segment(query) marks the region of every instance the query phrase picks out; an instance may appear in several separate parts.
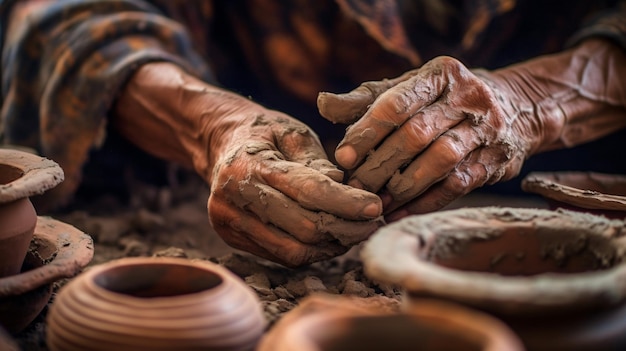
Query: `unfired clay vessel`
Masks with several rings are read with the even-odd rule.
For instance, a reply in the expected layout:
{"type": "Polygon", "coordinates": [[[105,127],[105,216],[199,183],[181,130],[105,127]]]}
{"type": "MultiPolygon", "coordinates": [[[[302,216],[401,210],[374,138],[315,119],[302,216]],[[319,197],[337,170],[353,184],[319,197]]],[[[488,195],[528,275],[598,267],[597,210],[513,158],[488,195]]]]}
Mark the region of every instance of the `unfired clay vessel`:
{"type": "Polygon", "coordinates": [[[520,341],[503,323],[483,313],[455,304],[432,300],[424,299],[417,304],[401,311],[393,311],[375,298],[365,298],[331,295],[311,295],[300,302],[299,306],[286,314],[263,338],[259,345],[258,351],[358,351],[392,350],[396,351],[421,350],[470,350],[511,351],[523,349],[520,341]]]}
{"type": "Polygon", "coordinates": [[[20,331],[28,325],[42,310],[51,296],[51,284],[56,280],[73,276],[90,261],[93,255],[93,244],[89,236],[68,225],[46,218],[38,217],[30,200],[31,196],[40,194],[60,183],[64,178],[63,172],[59,165],[53,161],[24,151],[9,149],[0,149],[0,325],[12,333],[20,331]]]}
{"type": "Polygon", "coordinates": [[[62,169],[53,161],[22,151],[7,149],[0,149],[0,278],[20,273],[21,268],[32,237],[37,219],[37,214],[30,200],[31,196],[42,193],[60,183],[64,178],[62,169]]]}
{"type": "Polygon", "coordinates": [[[20,274],[0,278],[0,324],[11,333],[19,332],[27,326],[42,310],[48,302],[52,291],[52,283],[60,279],[73,277],[83,269],[91,260],[93,256],[93,242],[90,236],[70,225],[50,218],[39,216],[37,221],[32,240],[20,274]]]}
{"type": "Polygon", "coordinates": [[[50,350],[252,350],[266,327],[259,300],[243,281],[225,268],[207,261],[162,257],[149,258],[126,258],[112,261],[92,268],[75,278],[61,289],[48,314],[47,340],[50,350]]]}
{"type": "Polygon", "coordinates": [[[403,287],[407,292],[407,302],[426,296],[455,301],[491,312],[506,321],[522,339],[529,350],[587,350],[602,347],[615,347],[626,342],[626,263],[624,259],[626,247],[626,227],[624,222],[584,213],[561,210],[557,211],[511,208],[483,208],[461,209],[409,217],[383,228],[373,235],[366,244],[362,253],[366,272],[370,277],[403,287]]]}
{"type": "Polygon", "coordinates": [[[603,215],[610,218],[617,218],[622,219],[626,217],[626,176],[588,172],[534,172],[526,176],[522,182],[522,187],[525,191],[538,194],[544,197],[552,209],[561,208],[603,215]]]}

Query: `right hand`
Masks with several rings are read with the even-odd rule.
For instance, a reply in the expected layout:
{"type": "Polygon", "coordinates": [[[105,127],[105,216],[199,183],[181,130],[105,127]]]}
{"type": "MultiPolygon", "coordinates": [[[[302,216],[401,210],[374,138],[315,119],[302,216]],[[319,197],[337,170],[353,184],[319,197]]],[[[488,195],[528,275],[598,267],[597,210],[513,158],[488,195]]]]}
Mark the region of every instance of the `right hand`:
{"type": "Polygon", "coordinates": [[[345,252],[351,246],[365,239],[378,228],[379,223],[375,219],[382,214],[382,204],[375,194],[341,184],[343,173],[327,160],[326,155],[316,135],[304,124],[282,113],[262,108],[243,100],[244,105],[252,105],[250,109],[235,109],[231,115],[216,118],[210,127],[210,153],[217,156],[211,168],[211,194],[208,201],[209,218],[214,228],[229,245],[288,266],[297,266],[334,257],[345,252]]]}

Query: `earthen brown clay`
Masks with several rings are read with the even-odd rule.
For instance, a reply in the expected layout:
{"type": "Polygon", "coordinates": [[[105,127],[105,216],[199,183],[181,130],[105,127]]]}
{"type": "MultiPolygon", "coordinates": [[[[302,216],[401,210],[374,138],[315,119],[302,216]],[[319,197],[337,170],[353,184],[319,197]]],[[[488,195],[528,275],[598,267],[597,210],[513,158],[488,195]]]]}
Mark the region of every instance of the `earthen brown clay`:
{"type": "Polygon", "coordinates": [[[379,230],[366,244],[362,254],[367,275],[403,287],[407,292],[407,301],[415,297],[431,296],[456,301],[494,313],[509,323],[522,338],[529,350],[583,350],[599,345],[610,347],[626,342],[626,283],[625,241],[626,226],[624,222],[579,212],[490,207],[486,208],[462,209],[409,217],[379,230]],[[614,334],[602,334],[602,330],[616,330],[614,334]]]}
{"type": "Polygon", "coordinates": [[[258,351],[307,351],[394,350],[398,351],[419,350],[470,350],[511,351],[523,349],[519,339],[502,323],[487,315],[455,304],[425,299],[420,301],[419,305],[409,307],[401,311],[393,308],[381,297],[376,298],[342,297],[318,294],[307,297],[296,308],[285,315],[260,342],[258,351]]]}
{"type": "Polygon", "coordinates": [[[38,217],[32,240],[20,274],[0,278],[0,325],[5,327],[10,333],[15,333],[26,327],[41,311],[48,302],[51,294],[52,283],[60,279],[73,277],[85,267],[91,260],[93,256],[93,242],[90,236],[70,225],[47,217],[38,217]]]}
{"type": "Polygon", "coordinates": [[[252,350],[263,332],[265,323],[257,297],[239,278],[225,268],[207,261],[161,257],[121,259],[97,266],[80,275],[62,288],[48,314],[48,343],[50,350],[252,350]]]}
{"type": "Polygon", "coordinates": [[[626,217],[626,176],[614,174],[605,174],[593,172],[532,172],[522,180],[522,189],[528,192],[536,193],[544,197],[552,208],[563,208],[603,215],[610,218],[618,218],[622,219],[626,217]]]}
{"type": "Polygon", "coordinates": [[[7,149],[0,149],[0,277],[9,276],[19,273],[31,240],[37,217],[36,212],[30,200],[33,195],[40,194],[59,183],[63,180],[63,172],[58,164],[50,160],[22,151],[7,149]]]}

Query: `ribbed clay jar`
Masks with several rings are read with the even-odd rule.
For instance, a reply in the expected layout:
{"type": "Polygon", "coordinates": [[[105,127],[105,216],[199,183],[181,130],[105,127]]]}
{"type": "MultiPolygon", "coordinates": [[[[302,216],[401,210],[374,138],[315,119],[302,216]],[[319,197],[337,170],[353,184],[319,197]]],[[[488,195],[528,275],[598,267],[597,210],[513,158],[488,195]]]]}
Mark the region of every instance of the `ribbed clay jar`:
{"type": "Polygon", "coordinates": [[[49,312],[47,338],[49,348],[54,351],[71,350],[253,350],[265,327],[265,321],[256,295],[236,276],[225,268],[207,261],[160,257],[156,258],[124,258],[97,266],[80,275],[62,288],[49,312]]]}

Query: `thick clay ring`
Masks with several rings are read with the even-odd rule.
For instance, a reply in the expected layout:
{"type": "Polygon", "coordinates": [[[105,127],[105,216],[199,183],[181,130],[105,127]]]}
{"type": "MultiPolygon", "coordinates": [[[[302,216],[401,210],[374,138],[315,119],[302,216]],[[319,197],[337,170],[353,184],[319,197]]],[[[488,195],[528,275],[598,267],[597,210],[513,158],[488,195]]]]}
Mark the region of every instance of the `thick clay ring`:
{"type": "Polygon", "coordinates": [[[625,222],[594,215],[563,210],[555,211],[532,209],[487,207],[461,209],[408,217],[378,230],[365,244],[362,254],[366,273],[372,278],[403,287],[409,296],[434,296],[452,300],[493,312],[522,314],[547,313],[565,310],[616,305],[626,299],[625,222]]]}

